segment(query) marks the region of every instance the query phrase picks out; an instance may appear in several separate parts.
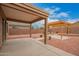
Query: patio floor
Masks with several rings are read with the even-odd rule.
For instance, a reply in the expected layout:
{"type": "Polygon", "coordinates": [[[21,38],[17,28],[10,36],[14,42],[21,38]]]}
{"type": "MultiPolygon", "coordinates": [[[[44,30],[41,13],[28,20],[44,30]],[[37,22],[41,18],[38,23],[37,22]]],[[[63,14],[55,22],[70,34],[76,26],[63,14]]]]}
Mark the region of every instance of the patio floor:
{"type": "Polygon", "coordinates": [[[72,54],[66,52],[54,47],[47,44],[48,45],[45,45],[41,42],[32,38],[27,38],[29,39],[25,38],[19,38],[21,39],[17,38],[19,39],[7,40],[3,47],[0,51],[0,55],[3,56],[72,56],[72,54]]]}

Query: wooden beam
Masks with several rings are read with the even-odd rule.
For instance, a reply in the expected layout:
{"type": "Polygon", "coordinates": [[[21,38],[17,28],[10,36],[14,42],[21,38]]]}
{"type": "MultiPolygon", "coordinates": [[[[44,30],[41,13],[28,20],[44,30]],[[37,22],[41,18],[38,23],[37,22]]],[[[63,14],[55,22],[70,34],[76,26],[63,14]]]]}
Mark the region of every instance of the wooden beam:
{"type": "Polygon", "coordinates": [[[41,20],[45,18],[39,18],[34,20],[30,23],[33,23],[41,20]]]}
{"type": "Polygon", "coordinates": [[[34,20],[30,22],[31,21],[21,21],[20,19],[16,19],[10,18],[7,17],[7,20],[10,21],[18,22],[31,24],[32,23],[42,20],[44,18],[39,18],[34,20]]]}
{"type": "Polygon", "coordinates": [[[30,24],[30,29],[29,34],[30,32],[30,39],[32,36],[32,24],[30,24]]]}
{"type": "Polygon", "coordinates": [[[44,30],[44,44],[48,43],[47,42],[47,31],[48,33],[47,27],[48,29],[47,23],[47,19],[45,19],[45,22],[44,27],[45,25],[44,30]]]}
{"type": "Polygon", "coordinates": [[[24,23],[29,23],[30,24],[32,22],[26,21],[22,21],[18,19],[8,18],[6,19],[9,21],[19,22],[24,23]]]}

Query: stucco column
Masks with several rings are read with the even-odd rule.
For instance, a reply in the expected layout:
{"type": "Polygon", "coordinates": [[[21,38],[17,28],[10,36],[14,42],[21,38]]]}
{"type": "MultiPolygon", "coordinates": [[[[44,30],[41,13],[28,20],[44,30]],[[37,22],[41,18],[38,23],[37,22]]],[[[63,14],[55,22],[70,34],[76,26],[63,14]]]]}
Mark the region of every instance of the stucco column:
{"type": "Polygon", "coordinates": [[[44,28],[44,44],[48,43],[47,42],[47,36],[48,28],[47,23],[47,19],[43,20],[45,21],[44,28]]]}

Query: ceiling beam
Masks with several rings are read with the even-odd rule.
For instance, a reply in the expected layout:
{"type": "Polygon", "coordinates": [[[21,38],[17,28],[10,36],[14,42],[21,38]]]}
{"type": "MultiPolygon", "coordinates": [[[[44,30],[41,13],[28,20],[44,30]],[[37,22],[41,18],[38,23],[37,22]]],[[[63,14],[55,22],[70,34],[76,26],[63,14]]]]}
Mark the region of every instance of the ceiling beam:
{"type": "Polygon", "coordinates": [[[6,19],[9,21],[19,22],[24,23],[29,23],[30,24],[32,22],[26,21],[22,21],[18,19],[8,18],[6,19]]]}
{"type": "Polygon", "coordinates": [[[33,19],[32,23],[39,21],[45,18],[39,18],[34,20],[33,19]]]}

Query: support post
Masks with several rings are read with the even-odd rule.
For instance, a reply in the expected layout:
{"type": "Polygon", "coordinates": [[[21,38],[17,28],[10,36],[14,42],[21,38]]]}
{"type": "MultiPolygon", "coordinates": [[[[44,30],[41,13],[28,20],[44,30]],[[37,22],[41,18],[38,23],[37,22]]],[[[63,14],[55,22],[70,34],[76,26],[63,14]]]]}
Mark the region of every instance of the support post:
{"type": "Polygon", "coordinates": [[[47,31],[48,33],[47,28],[48,28],[47,23],[47,19],[45,19],[44,30],[44,44],[48,43],[47,42],[47,31]]]}
{"type": "Polygon", "coordinates": [[[67,35],[69,33],[69,29],[67,25],[67,35]]]}
{"type": "Polygon", "coordinates": [[[61,40],[63,40],[63,32],[62,31],[63,27],[61,25],[61,32],[60,37],[61,35],[61,40]]]}
{"type": "Polygon", "coordinates": [[[7,19],[1,6],[1,3],[0,6],[0,14],[2,18],[2,41],[4,45],[7,35],[6,33],[7,33],[6,29],[7,19]]]}
{"type": "Polygon", "coordinates": [[[30,39],[32,36],[32,32],[31,34],[32,30],[32,24],[30,24],[30,39]]]}

